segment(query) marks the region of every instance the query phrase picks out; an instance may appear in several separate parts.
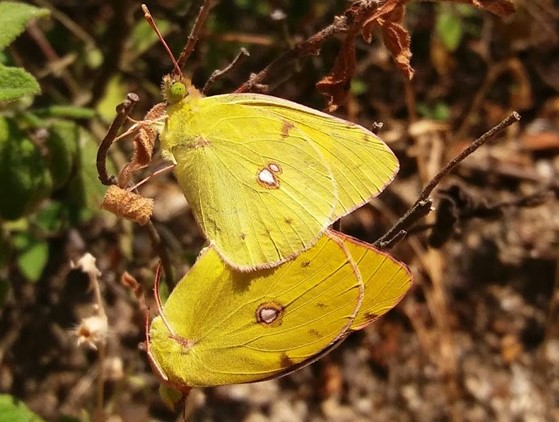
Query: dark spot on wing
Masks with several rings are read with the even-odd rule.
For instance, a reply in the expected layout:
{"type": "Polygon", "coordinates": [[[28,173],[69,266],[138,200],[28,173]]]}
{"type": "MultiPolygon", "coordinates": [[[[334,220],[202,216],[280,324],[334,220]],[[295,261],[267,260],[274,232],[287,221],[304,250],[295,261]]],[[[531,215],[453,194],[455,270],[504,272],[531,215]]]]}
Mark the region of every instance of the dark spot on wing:
{"type": "Polygon", "coordinates": [[[321,338],[321,336],[320,332],[315,329],[311,329],[307,332],[312,336],[317,338],[321,338]]]}
{"type": "Polygon", "coordinates": [[[301,263],[301,267],[305,268],[309,266],[310,265],[310,261],[305,261],[301,263]]]}
{"type": "Polygon", "coordinates": [[[290,121],[286,120],[283,120],[282,125],[281,134],[282,138],[285,138],[289,136],[289,131],[293,128],[295,127],[294,123],[290,121]]]}
{"type": "Polygon", "coordinates": [[[365,312],[364,317],[367,321],[371,321],[377,319],[379,316],[377,314],[370,312],[365,312]]]}
{"type": "Polygon", "coordinates": [[[289,356],[288,356],[286,352],[283,352],[280,356],[280,364],[281,368],[288,368],[296,364],[295,363],[289,356]]]}
{"type": "Polygon", "coordinates": [[[293,222],[294,221],[290,218],[285,218],[284,221],[286,224],[291,225],[293,222]]]}

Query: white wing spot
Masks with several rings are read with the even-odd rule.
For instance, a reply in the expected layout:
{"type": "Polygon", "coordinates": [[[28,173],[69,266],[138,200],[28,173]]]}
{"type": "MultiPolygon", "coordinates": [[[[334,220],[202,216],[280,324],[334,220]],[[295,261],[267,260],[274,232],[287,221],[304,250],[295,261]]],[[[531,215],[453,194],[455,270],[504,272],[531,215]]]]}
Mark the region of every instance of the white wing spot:
{"type": "Polygon", "coordinates": [[[283,316],[284,310],[283,306],[276,302],[267,302],[260,304],[256,310],[256,319],[258,323],[267,326],[276,326],[281,325],[283,316]]]}
{"type": "Polygon", "coordinates": [[[274,163],[270,163],[269,165],[269,169],[273,172],[275,173],[280,172],[280,166],[274,163]]]}
{"type": "Polygon", "coordinates": [[[260,318],[261,321],[267,324],[269,324],[276,320],[279,314],[277,310],[275,309],[267,308],[263,308],[265,309],[261,309],[259,314],[260,318]]]}
{"type": "Polygon", "coordinates": [[[276,175],[268,168],[263,168],[258,172],[257,179],[258,182],[265,187],[270,188],[279,188],[279,182],[277,179],[276,175]]]}

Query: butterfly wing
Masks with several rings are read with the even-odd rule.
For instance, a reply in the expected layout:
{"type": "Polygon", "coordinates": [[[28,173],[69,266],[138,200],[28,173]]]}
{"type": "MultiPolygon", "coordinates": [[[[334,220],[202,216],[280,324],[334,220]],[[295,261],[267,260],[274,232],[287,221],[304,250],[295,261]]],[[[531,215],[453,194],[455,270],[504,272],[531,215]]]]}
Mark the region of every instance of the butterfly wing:
{"type": "Polygon", "coordinates": [[[170,153],[176,162],[176,176],[199,224],[225,261],[234,267],[243,270],[271,267],[287,260],[313,245],[331,222],[336,205],[336,189],[331,170],[314,144],[307,142],[304,133],[296,131],[288,132],[289,122],[262,108],[224,102],[218,97],[200,98],[193,104],[169,107],[166,127],[161,136],[162,147],[170,153]]]}
{"type": "Polygon", "coordinates": [[[295,370],[342,337],[352,323],[359,308],[363,292],[361,280],[354,264],[340,244],[324,235],[315,246],[294,259],[275,268],[246,273],[235,271],[226,266],[212,247],[206,249],[189,272],[177,285],[164,305],[163,313],[174,334],[171,334],[159,316],[154,319],[150,328],[149,353],[153,364],[168,383],[178,388],[252,382],[279,376],[295,370]]]}
{"type": "Polygon", "coordinates": [[[396,306],[403,297],[412,286],[412,276],[406,265],[398,261],[387,253],[379,250],[369,244],[335,231],[330,231],[330,235],[342,242],[351,255],[362,276],[365,292],[359,312],[351,326],[351,330],[360,330],[396,306]]]}
{"type": "Polygon", "coordinates": [[[337,202],[332,221],[336,220],[364,204],[377,195],[392,181],[399,169],[398,160],[388,146],[378,137],[368,130],[359,125],[286,100],[265,95],[251,94],[216,95],[215,101],[265,110],[282,120],[290,122],[290,130],[304,133],[304,140],[315,145],[327,162],[329,168],[332,172],[337,188],[337,202]]]}

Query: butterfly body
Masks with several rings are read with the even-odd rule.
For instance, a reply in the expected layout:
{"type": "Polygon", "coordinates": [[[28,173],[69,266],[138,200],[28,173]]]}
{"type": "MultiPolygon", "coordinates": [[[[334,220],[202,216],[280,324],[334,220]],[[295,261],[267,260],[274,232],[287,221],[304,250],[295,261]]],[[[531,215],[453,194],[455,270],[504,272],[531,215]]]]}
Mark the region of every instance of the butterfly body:
{"type": "Polygon", "coordinates": [[[163,152],[176,163],[175,173],[196,218],[210,242],[215,244],[216,250],[228,264],[243,271],[275,266],[290,259],[312,246],[333,222],[376,196],[393,178],[398,169],[398,163],[393,153],[380,139],[363,127],[289,101],[261,94],[230,94],[204,97],[191,87],[189,95],[168,106],[165,126],[160,135],[163,152]]]}

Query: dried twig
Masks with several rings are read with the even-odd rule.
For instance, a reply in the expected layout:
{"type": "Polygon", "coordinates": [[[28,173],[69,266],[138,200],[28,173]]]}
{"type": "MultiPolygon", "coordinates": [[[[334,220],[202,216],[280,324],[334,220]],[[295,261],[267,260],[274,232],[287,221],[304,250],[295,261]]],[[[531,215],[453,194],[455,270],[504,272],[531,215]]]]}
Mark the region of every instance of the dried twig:
{"type": "Polygon", "coordinates": [[[177,61],[179,68],[182,69],[186,61],[192,53],[199,38],[199,34],[206,19],[209,13],[211,6],[211,0],[204,0],[203,4],[200,8],[200,10],[196,19],[193,27],[188,37],[187,42],[177,61]]]}
{"type": "Polygon", "coordinates": [[[309,55],[316,55],[318,52],[322,43],[337,34],[342,33],[347,31],[349,22],[347,16],[335,17],[333,23],[310,37],[304,41],[296,45],[290,50],[282,54],[265,67],[265,68],[256,74],[251,75],[250,79],[239,87],[235,92],[239,93],[252,91],[256,87],[263,84],[264,81],[269,78],[271,74],[286,66],[296,59],[309,55]]]}
{"type": "Polygon", "coordinates": [[[202,94],[206,94],[209,88],[215,81],[229,72],[237,66],[242,60],[250,55],[248,51],[244,48],[241,48],[241,50],[231,63],[223,69],[214,71],[210,77],[206,82],[202,90],[202,94]]]}
{"type": "Polygon", "coordinates": [[[106,166],[106,162],[108,150],[114,141],[120,129],[124,124],[126,120],[131,113],[135,105],[139,100],[138,94],[133,93],[128,93],[126,99],[116,107],[117,116],[116,116],[105,137],[99,146],[97,154],[96,162],[99,180],[105,185],[112,185],[116,183],[116,177],[108,175],[106,166]]]}

